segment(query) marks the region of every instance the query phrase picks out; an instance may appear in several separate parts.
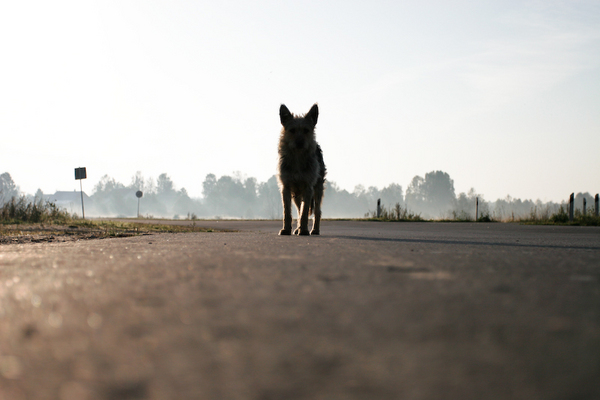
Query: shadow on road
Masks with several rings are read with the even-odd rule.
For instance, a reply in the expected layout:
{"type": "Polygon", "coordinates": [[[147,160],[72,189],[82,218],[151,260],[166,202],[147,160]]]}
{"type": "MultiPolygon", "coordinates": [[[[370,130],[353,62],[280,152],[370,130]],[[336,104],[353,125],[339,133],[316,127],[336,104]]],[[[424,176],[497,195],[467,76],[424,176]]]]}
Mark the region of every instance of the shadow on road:
{"type": "Polygon", "coordinates": [[[541,244],[512,243],[504,242],[483,242],[471,241],[451,240],[429,239],[417,239],[395,238],[376,237],[356,236],[343,236],[335,235],[334,237],[341,239],[348,239],[364,241],[377,241],[388,242],[409,243],[432,244],[465,245],[490,246],[516,247],[527,248],[567,249],[582,250],[600,250],[600,246],[585,246],[563,245],[541,244]]]}

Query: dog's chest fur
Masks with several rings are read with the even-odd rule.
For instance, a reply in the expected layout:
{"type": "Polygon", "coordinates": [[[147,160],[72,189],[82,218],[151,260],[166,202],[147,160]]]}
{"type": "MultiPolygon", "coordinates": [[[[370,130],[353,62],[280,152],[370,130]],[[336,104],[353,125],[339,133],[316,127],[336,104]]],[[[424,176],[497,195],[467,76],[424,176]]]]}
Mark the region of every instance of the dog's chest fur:
{"type": "Polygon", "coordinates": [[[317,156],[319,145],[315,143],[306,150],[289,149],[282,143],[279,150],[279,178],[282,184],[296,190],[301,190],[307,187],[313,187],[316,183],[319,177],[319,164],[317,156]]]}

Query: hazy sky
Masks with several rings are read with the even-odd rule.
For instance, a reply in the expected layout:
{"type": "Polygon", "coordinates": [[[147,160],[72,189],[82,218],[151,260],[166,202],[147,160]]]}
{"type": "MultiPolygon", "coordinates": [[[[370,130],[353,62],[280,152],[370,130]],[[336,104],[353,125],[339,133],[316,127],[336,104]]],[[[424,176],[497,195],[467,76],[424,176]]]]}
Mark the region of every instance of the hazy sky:
{"type": "Polygon", "coordinates": [[[205,174],[232,175],[235,170],[264,181],[275,173],[279,130],[278,106],[284,102],[292,112],[305,113],[315,101],[321,107],[317,133],[331,180],[351,192],[356,184],[382,187],[394,182],[406,187],[414,176],[443,169],[454,179],[457,193],[473,187],[489,201],[506,196],[561,201],[572,192],[600,193],[600,1],[222,1],[5,1],[0,7],[0,173],[8,171],[25,193],[80,189],[72,171],[79,166],[88,168],[84,188],[90,195],[94,186],[105,173],[127,185],[137,170],[154,179],[164,171],[191,195],[200,197],[205,174]]]}

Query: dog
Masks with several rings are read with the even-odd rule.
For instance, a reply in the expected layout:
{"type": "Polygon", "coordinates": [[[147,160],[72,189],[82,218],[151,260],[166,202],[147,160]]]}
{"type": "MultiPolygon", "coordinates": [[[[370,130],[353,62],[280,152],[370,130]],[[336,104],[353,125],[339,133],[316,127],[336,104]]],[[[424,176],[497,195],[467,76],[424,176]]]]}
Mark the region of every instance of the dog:
{"type": "Polygon", "coordinates": [[[319,112],[317,104],[313,105],[307,114],[300,116],[293,115],[283,103],[279,111],[282,127],[278,149],[279,156],[278,169],[278,178],[283,204],[283,226],[278,235],[292,235],[292,209],[291,204],[293,199],[298,212],[298,223],[293,235],[320,235],[321,209],[324,192],[324,187],[326,171],[321,148],[315,139],[315,129],[319,112]],[[308,231],[308,219],[311,214],[315,214],[312,231],[308,231]]]}

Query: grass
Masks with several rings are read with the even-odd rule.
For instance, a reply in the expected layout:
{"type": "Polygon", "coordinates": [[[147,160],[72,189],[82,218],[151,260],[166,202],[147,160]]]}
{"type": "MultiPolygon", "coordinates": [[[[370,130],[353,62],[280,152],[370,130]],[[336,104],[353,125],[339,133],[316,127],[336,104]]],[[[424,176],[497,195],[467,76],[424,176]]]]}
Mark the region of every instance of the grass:
{"type": "Polygon", "coordinates": [[[204,228],[193,225],[174,225],[137,223],[110,221],[77,220],[72,219],[66,224],[23,223],[17,224],[4,224],[0,226],[0,243],[13,243],[36,242],[58,241],[120,237],[126,237],[162,233],[210,232],[215,230],[208,228],[204,228]]]}
{"type": "Polygon", "coordinates": [[[557,225],[580,226],[600,226],[600,217],[595,216],[593,212],[584,215],[581,210],[577,209],[574,212],[574,217],[572,221],[569,220],[569,216],[566,207],[560,206],[559,210],[555,213],[551,214],[543,210],[539,213],[536,208],[531,211],[530,215],[519,220],[519,223],[537,225],[557,225]]]}
{"type": "Polygon", "coordinates": [[[208,228],[199,227],[194,224],[188,225],[171,225],[156,223],[155,224],[149,223],[125,222],[105,220],[72,220],[69,227],[74,228],[83,228],[96,229],[103,232],[103,236],[108,237],[129,236],[142,234],[165,233],[201,232],[212,232],[215,230],[208,228]]]}
{"type": "MultiPolygon", "coordinates": [[[[23,195],[19,198],[13,198],[0,207],[0,236],[14,236],[39,234],[54,235],[87,235],[93,237],[118,237],[157,233],[198,232],[211,232],[213,229],[196,227],[195,222],[189,225],[172,225],[157,223],[124,222],[105,220],[84,220],[61,209],[51,202],[30,201],[23,195]]],[[[565,207],[561,206],[557,212],[551,213],[548,208],[540,209],[534,208],[528,216],[514,221],[525,224],[550,225],[592,226],[600,226],[600,218],[591,213],[584,215],[581,210],[575,210],[573,221],[569,221],[569,217],[565,207]]],[[[368,212],[362,220],[377,221],[425,222],[421,215],[413,212],[397,203],[388,210],[385,206],[381,207],[380,216],[375,212],[368,212]]],[[[464,212],[460,213],[453,212],[451,218],[442,221],[447,222],[474,222],[473,218],[464,212]]],[[[478,218],[476,222],[496,222],[487,213],[478,218]]],[[[192,214],[188,216],[194,221],[196,216],[192,214]]]]}
{"type": "Polygon", "coordinates": [[[67,223],[72,219],[71,215],[67,212],[59,208],[53,203],[48,201],[44,202],[43,201],[33,202],[29,201],[25,196],[18,198],[14,197],[10,200],[0,207],[0,224],[42,223],[58,223],[62,224],[67,223]]]}
{"type": "Polygon", "coordinates": [[[400,204],[396,203],[394,207],[393,207],[388,210],[385,206],[381,206],[380,214],[378,218],[376,211],[367,213],[365,216],[365,219],[371,221],[399,221],[410,222],[425,221],[419,214],[414,213],[406,208],[402,208],[400,204]]]}
{"type": "Polygon", "coordinates": [[[499,222],[488,214],[490,213],[483,213],[476,219],[469,214],[463,210],[459,212],[455,211],[450,212],[452,217],[439,220],[439,222],[499,222]]]}
{"type": "MultiPolygon", "coordinates": [[[[553,213],[546,207],[542,209],[533,208],[528,216],[514,219],[507,222],[517,222],[522,224],[539,225],[591,226],[600,226],[600,217],[595,216],[594,212],[589,212],[584,215],[581,210],[577,209],[574,213],[574,219],[570,221],[569,216],[565,207],[561,206],[557,211],[553,213]]],[[[382,205],[379,218],[376,212],[368,212],[363,220],[374,221],[384,221],[427,222],[427,219],[423,219],[420,215],[402,207],[398,202],[394,207],[389,210],[382,205]]],[[[439,220],[439,222],[500,222],[486,213],[482,215],[476,220],[471,216],[464,212],[459,212],[453,211],[450,218],[439,220]]]]}
{"type": "MultiPolygon", "coordinates": [[[[388,210],[385,206],[381,206],[380,216],[378,218],[376,212],[370,212],[365,215],[365,219],[371,221],[379,221],[390,222],[394,221],[409,222],[428,222],[433,220],[428,220],[421,217],[420,213],[416,213],[404,208],[397,202],[395,206],[388,210]]],[[[451,218],[447,219],[435,220],[439,222],[497,222],[491,218],[489,214],[482,215],[476,220],[463,211],[459,213],[453,210],[451,218]]]]}
{"type": "Polygon", "coordinates": [[[146,223],[94,220],[86,220],[78,218],[59,208],[53,202],[30,202],[25,196],[18,198],[13,198],[0,207],[0,243],[13,243],[51,241],[58,240],[57,236],[63,240],[71,240],[114,237],[123,237],[159,233],[202,232],[212,232],[214,229],[198,227],[194,222],[189,225],[169,225],[157,223],[146,223]]]}
{"type": "MultiPolygon", "coordinates": [[[[556,212],[552,213],[550,209],[546,207],[539,209],[536,207],[532,209],[529,215],[519,218],[514,218],[511,220],[502,222],[515,222],[523,224],[538,225],[554,225],[577,226],[600,226],[600,217],[595,216],[594,211],[589,212],[584,215],[581,209],[576,209],[574,213],[574,217],[571,222],[565,206],[561,206],[556,212]]],[[[374,221],[386,221],[426,222],[432,220],[423,219],[420,215],[402,207],[398,202],[394,207],[389,210],[382,205],[379,218],[376,212],[368,212],[363,220],[374,221]]],[[[501,222],[486,213],[482,214],[477,220],[464,211],[460,212],[453,211],[450,218],[436,221],[443,222],[501,222]]]]}

